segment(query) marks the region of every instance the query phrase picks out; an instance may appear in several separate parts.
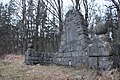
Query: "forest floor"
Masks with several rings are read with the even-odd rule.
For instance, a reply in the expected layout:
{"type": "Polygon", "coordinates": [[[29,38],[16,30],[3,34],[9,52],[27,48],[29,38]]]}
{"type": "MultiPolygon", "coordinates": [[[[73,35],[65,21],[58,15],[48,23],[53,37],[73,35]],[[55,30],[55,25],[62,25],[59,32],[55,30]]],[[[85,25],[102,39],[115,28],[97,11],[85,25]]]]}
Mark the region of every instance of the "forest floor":
{"type": "Polygon", "coordinates": [[[88,69],[83,66],[81,66],[78,68],[69,68],[62,66],[51,65],[49,66],[33,65],[25,65],[24,62],[24,57],[20,55],[6,55],[4,59],[0,59],[0,80],[120,80],[120,73],[115,69],[114,69],[110,71],[98,72],[102,75],[97,75],[97,71],[96,70],[92,70],[88,69]]]}

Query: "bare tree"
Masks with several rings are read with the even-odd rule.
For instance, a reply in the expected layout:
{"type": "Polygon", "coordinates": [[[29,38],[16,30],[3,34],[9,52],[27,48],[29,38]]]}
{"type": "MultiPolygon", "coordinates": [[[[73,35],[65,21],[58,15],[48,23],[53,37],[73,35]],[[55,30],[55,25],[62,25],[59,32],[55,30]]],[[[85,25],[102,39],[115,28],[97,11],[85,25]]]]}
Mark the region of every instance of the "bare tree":
{"type": "Polygon", "coordinates": [[[116,37],[115,41],[120,44],[120,34],[119,36],[120,30],[120,0],[116,1],[117,0],[111,0],[115,6],[117,10],[118,23],[118,29],[116,33],[117,33],[116,36],[116,37]]]}
{"type": "Polygon", "coordinates": [[[35,42],[34,47],[35,45],[35,50],[37,50],[37,49],[38,45],[37,47],[38,43],[38,29],[39,27],[38,28],[39,24],[40,10],[40,4],[41,6],[40,0],[38,0],[37,9],[36,22],[36,29],[35,38],[35,42]]]}
{"type": "Polygon", "coordinates": [[[23,38],[23,54],[26,50],[27,47],[26,36],[27,38],[26,33],[26,0],[22,0],[22,22],[24,35],[23,38]]]}
{"type": "Polygon", "coordinates": [[[76,6],[75,4],[75,9],[78,10],[80,10],[80,0],[75,0],[76,6]]]}
{"type": "Polygon", "coordinates": [[[53,14],[54,15],[57,20],[58,18],[59,24],[58,22],[59,26],[59,36],[58,39],[59,41],[58,45],[59,43],[58,47],[60,44],[61,40],[61,36],[63,28],[63,0],[46,0],[46,1],[50,6],[50,7],[47,7],[49,12],[53,14]],[[50,8],[51,6],[52,8],[50,8]]]}
{"type": "Polygon", "coordinates": [[[85,10],[85,19],[86,25],[88,28],[88,19],[87,21],[88,17],[88,1],[87,0],[83,0],[83,2],[85,10]]]}

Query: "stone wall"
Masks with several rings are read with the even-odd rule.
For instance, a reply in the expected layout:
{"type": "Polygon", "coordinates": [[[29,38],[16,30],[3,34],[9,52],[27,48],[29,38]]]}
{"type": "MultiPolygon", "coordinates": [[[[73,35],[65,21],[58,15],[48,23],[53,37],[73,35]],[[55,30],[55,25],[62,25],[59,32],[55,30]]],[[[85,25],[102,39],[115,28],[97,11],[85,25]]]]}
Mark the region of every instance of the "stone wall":
{"type": "Polygon", "coordinates": [[[78,11],[74,10],[70,10],[66,15],[65,23],[64,27],[63,32],[61,43],[61,45],[58,53],[57,53],[53,62],[56,64],[62,65],[73,66],[78,66],[82,64],[90,65],[88,66],[91,68],[93,68],[98,69],[96,68],[103,69],[110,69],[112,62],[110,60],[110,52],[111,46],[109,42],[107,42],[108,40],[108,36],[104,35],[107,33],[107,27],[105,27],[103,23],[99,23],[96,27],[95,30],[96,36],[92,39],[90,40],[88,36],[88,31],[86,25],[85,27],[85,22],[82,14],[78,11]]]}
{"type": "MultiPolygon", "coordinates": [[[[110,53],[110,47],[111,49],[110,43],[102,40],[100,36],[99,38],[100,34],[99,36],[97,35],[92,41],[92,43],[88,45],[87,50],[86,48],[87,52],[87,53],[89,57],[88,60],[89,58],[89,67],[92,68],[97,69],[99,66],[99,69],[103,69],[104,70],[112,68],[111,67],[111,65],[110,56],[111,58],[110,53]]],[[[104,36],[103,34],[102,36],[104,36]]]]}
{"type": "Polygon", "coordinates": [[[88,60],[89,58],[88,63],[89,61],[89,66],[90,68],[94,68],[98,69],[96,68],[103,69],[103,70],[110,69],[111,68],[112,62],[110,61],[111,55],[110,54],[111,50],[111,46],[109,42],[109,40],[110,40],[108,35],[107,34],[107,25],[106,27],[104,23],[98,23],[95,28],[95,33],[96,33],[95,37],[91,40],[91,42],[88,46],[86,50],[89,57],[88,60]]]}
{"type": "Polygon", "coordinates": [[[64,27],[62,36],[61,45],[59,51],[56,55],[56,60],[55,58],[54,63],[62,65],[66,65],[75,66],[80,65],[82,63],[86,63],[86,59],[87,55],[85,52],[85,50],[89,42],[87,27],[85,26],[85,22],[82,14],[78,11],[74,10],[70,10],[66,15],[64,27]]]}
{"type": "Polygon", "coordinates": [[[54,55],[53,53],[47,52],[37,52],[33,51],[35,52],[29,52],[28,49],[25,53],[25,64],[30,65],[40,64],[41,65],[48,65],[53,63],[54,55]]]}
{"type": "MultiPolygon", "coordinates": [[[[48,62],[60,65],[69,66],[80,66],[81,64],[85,64],[92,68],[97,68],[99,67],[101,69],[109,69],[111,67],[110,54],[111,46],[109,42],[108,41],[108,36],[106,36],[107,28],[107,27],[103,28],[101,27],[105,27],[104,26],[100,24],[97,26],[96,27],[96,36],[92,39],[90,40],[88,36],[88,31],[86,26],[85,25],[86,22],[85,21],[82,14],[80,12],[73,9],[74,10],[69,10],[67,14],[66,15],[65,22],[62,35],[61,43],[60,47],[59,52],[55,53],[43,53],[45,54],[40,53],[40,56],[37,54],[40,57],[39,60],[38,62],[40,62],[44,64],[46,64],[46,62],[48,62]]],[[[35,56],[36,52],[32,57],[30,55],[28,60],[29,62],[29,59],[33,57],[34,58],[35,56]]],[[[117,48],[117,52],[119,49],[120,48],[117,48]]],[[[112,60],[115,61],[115,59],[112,60]]],[[[30,61],[32,61],[31,59],[30,61]]],[[[26,58],[27,60],[27,57],[26,58]]]]}

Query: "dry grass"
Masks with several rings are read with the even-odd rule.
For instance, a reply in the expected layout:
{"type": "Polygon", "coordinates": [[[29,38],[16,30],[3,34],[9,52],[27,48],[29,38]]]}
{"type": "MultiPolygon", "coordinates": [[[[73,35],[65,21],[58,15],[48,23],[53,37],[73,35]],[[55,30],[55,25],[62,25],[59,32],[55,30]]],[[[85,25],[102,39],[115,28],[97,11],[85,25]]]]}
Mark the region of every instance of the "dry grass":
{"type": "Polygon", "coordinates": [[[104,72],[101,73],[101,76],[97,75],[96,71],[94,70],[89,70],[83,67],[81,67],[81,66],[76,69],[74,68],[66,68],[62,66],[58,66],[54,65],[48,66],[35,65],[35,66],[30,65],[26,65],[23,63],[24,59],[23,56],[9,55],[7,55],[4,60],[0,60],[0,80],[120,80],[120,75],[118,71],[117,70],[113,70],[104,72]]]}

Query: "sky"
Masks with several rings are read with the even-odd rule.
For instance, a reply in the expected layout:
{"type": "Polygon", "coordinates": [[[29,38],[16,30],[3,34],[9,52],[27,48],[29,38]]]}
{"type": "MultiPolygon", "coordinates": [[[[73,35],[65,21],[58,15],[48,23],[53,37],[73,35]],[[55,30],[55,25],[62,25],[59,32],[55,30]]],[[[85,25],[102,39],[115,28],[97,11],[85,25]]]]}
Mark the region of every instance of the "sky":
{"type": "Polygon", "coordinates": [[[0,2],[7,3],[11,0],[0,0],[0,2]]]}

